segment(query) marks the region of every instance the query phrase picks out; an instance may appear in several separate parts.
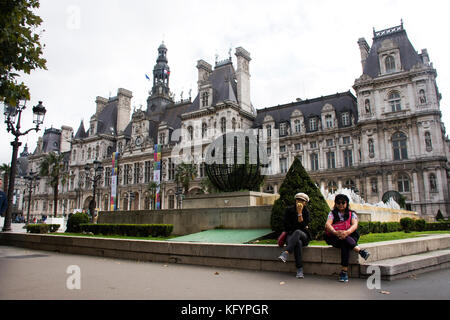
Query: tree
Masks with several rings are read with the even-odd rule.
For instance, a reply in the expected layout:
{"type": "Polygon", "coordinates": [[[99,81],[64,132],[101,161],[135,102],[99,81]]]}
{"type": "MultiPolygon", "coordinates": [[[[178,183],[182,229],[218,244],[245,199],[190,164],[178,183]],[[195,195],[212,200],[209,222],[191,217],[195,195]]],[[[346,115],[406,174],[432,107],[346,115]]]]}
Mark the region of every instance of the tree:
{"type": "Polygon", "coordinates": [[[3,163],[0,167],[0,172],[4,173],[3,174],[3,190],[6,195],[8,193],[7,189],[8,189],[9,176],[10,170],[11,169],[9,164],[7,164],[3,163]]]}
{"type": "Polygon", "coordinates": [[[23,82],[18,84],[16,78],[20,76],[17,72],[23,72],[30,75],[31,70],[38,69],[46,69],[46,60],[41,57],[42,53],[42,46],[40,42],[41,33],[35,33],[42,22],[41,18],[33,13],[33,9],[37,9],[40,5],[38,0],[2,0],[0,6],[0,101],[4,102],[15,107],[20,99],[30,100],[30,95],[28,87],[23,82]]]}
{"type": "Polygon", "coordinates": [[[438,221],[444,220],[444,217],[440,209],[439,209],[435,218],[437,222],[438,221]]]}
{"type": "Polygon", "coordinates": [[[58,188],[60,179],[64,180],[66,179],[66,175],[64,171],[64,164],[63,160],[64,156],[63,154],[58,154],[54,152],[51,152],[46,155],[44,159],[40,165],[40,170],[39,174],[44,177],[48,177],[50,186],[53,188],[53,204],[54,218],[57,214],[58,192],[58,188]]]}
{"type": "Polygon", "coordinates": [[[330,209],[321,192],[315,183],[311,179],[298,158],[295,159],[286,175],[284,180],[280,188],[280,198],[276,200],[272,208],[271,221],[271,225],[272,229],[276,234],[280,234],[284,230],[284,225],[283,221],[284,217],[284,213],[286,208],[295,204],[295,194],[301,192],[308,194],[310,201],[307,207],[311,216],[311,221],[309,225],[312,237],[319,240],[322,236],[327,216],[330,210],[330,209]]]}
{"type": "Polygon", "coordinates": [[[177,186],[180,183],[183,188],[183,193],[186,194],[189,190],[189,186],[191,181],[194,180],[197,174],[197,169],[196,165],[188,163],[182,163],[177,166],[175,174],[175,182],[177,182],[177,186]]]}
{"type": "Polygon", "coordinates": [[[147,187],[147,188],[149,192],[150,196],[150,202],[151,204],[150,209],[153,210],[155,209],[155,198],[158,186],[160,185],[154,181],[150,181],[147,187]]]}

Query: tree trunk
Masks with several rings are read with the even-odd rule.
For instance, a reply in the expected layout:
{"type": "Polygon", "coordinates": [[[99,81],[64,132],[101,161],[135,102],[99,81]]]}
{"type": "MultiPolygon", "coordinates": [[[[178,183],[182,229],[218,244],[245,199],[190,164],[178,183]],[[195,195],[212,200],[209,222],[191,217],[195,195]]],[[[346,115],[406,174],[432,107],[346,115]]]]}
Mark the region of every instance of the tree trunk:
{"type": "Polygon", "coordinates": [[[54,211],[53,215],[55,219],[57,215],[57,213],[58,191],[58,184],[57,182],[54,188],[54,211]]]}
{"type": "Polygon", "coordinates": [[[5,194],[8,194],[8,190],[9,176],[9,172],[5,171],[3,175],[3,190],[5,194]]]}

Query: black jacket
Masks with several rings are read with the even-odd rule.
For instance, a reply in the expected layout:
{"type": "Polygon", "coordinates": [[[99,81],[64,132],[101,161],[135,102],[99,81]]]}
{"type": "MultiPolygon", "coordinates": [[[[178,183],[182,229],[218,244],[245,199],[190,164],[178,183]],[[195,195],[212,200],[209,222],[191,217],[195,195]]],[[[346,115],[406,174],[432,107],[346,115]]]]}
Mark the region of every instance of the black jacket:
{"type": "Polygon", "coordinates": [[[300,224],[298,221],[298,217],[297,210],[295,206],[291,206],[286,208],[285,212],[284,221],[284,229],[288,234],[292,234],[296,230],[298,229],[306,233],[310,241],[312,238],[308,226],[310,222],[310,214],[305,205],[302,211],[303,220],[300,224]]]}

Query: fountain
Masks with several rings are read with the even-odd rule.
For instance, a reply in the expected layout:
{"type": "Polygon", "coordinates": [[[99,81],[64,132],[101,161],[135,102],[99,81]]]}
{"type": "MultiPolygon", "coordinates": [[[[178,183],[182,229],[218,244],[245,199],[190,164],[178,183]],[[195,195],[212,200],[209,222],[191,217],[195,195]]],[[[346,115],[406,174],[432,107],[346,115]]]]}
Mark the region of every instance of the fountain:
{"type": "Polygon", "coordinates": [[[360,221],[369,221],[392,222],[398,222],[402,218],[407,217],[415,219],[420,218],[417,212],[401,209],[399,204],[391,197],[385,204],[383,201],[373,204],[367,203],[357,194],[353,190],[345,188],[338,189],[335,193],[331,193],[323,187],[320,190],[331,209],[334,205],[334,199],[337,194],[345,194],[350,200],[350,205],[351,209],[356,211],[360,221]]]}

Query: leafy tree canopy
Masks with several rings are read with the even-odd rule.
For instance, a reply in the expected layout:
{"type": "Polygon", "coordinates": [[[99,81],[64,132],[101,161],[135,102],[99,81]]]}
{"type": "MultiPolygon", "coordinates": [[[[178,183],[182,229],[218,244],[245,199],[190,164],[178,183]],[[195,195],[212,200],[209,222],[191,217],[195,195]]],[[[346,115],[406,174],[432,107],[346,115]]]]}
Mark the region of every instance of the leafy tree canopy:
{"type": "Polygon", "coordinates": [[[40,5],[38,0],[1,0],[0,7],[0,100],[12,106],[16,106],[19,99],[30,99],[29,88],[22,82],[17,84],[18,72],[23,72],[28,74],[35,69],[46,69],[46,60],[42,56],[41,34],[36,32],[42,21],[40,17],[33,13],[33,10],[39,8],[40,5]]]}

